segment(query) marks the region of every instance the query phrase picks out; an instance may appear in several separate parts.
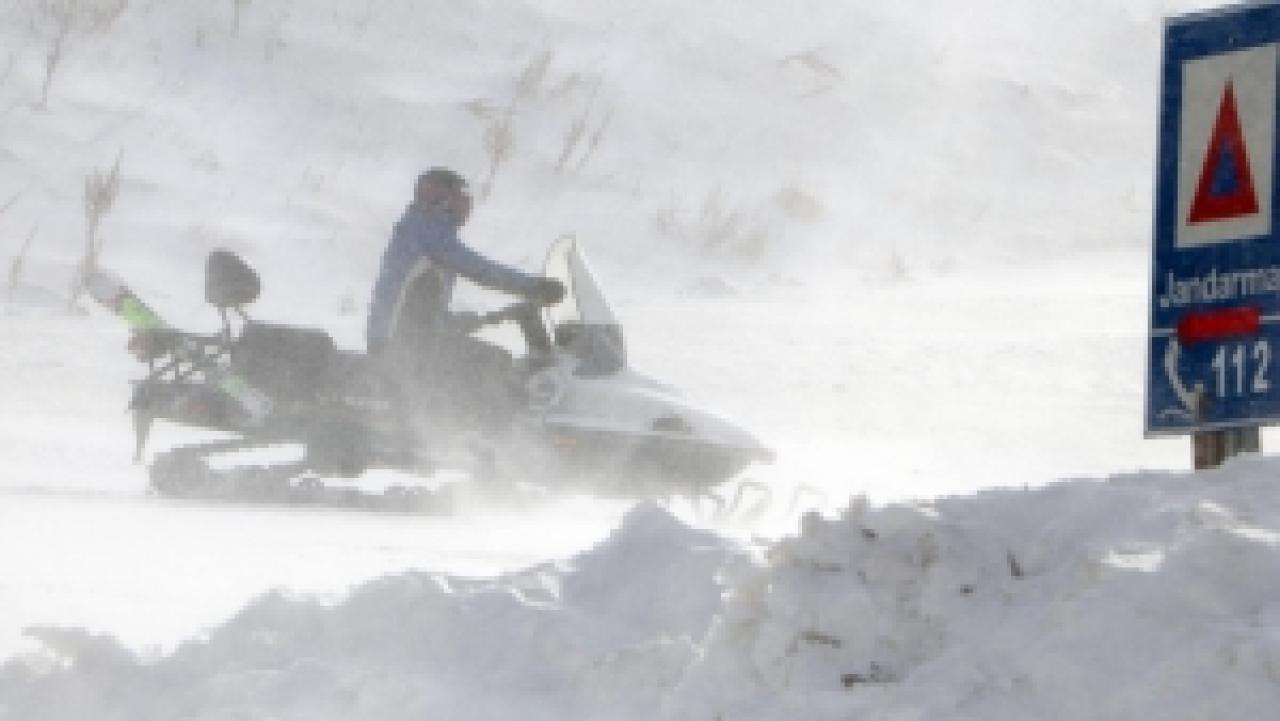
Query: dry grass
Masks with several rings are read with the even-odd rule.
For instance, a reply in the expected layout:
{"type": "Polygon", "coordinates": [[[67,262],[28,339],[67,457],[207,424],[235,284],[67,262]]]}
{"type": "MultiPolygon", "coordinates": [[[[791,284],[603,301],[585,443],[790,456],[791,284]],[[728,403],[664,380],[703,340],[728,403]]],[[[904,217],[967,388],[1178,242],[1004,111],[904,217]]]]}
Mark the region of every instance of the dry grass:
{"type": "Polygon", "coordinates": [[[478,192],[481,200],[487,199],[492,191],[492,186],[501,167],[511,156],[514,146],[513,123],[516,105],[514,101],[502,115],[492,120],[485,128],[483,140],[485,153],[488,161],[487,172],[478,192]]]}
{"type": "Polygon", "coordinates": [[[49,43],[45,53],[45,73],[36,107],[40,109],[46,109],[55,77],[65,58],[71,36],[78,26],[82,31],[104,32],[110,28],[128,8],[130,0],[42,0],[33,19],[33,29],[39,24],[47,23],[51,29],[49,43]]]}
{"type": "Polygon", "coordinates": [[[598,148],[612,117],[612,109],[605,110],[599,119],[593,121],[592,117],[599,89],[598,80],[593,86],[587,101],[580,112],[572,120],[563,142],[561,152],[555,164],[557,171],[563,172],[569,171],[579,173],[598,148]]]}
{"type": "Polygon", "coordinates": [[[18,284],[19,284],[26,258],[38,228],[33,227],[26,238],[17,255],[12,259],[8,273],[6,299],[6,307],[11,309],[18,284]]]}
{"type": "Polygon", "coordinates": [[[673,191],[666,203],[657,209],[652,219],[658,232],[709,256],[753,260],[763,256],[771,239],[821,217],[825,210],[820,201],[795,183],[784,185],[774,192],[757,197],[732,197],[720,187],[715,187],[698,198],[688,199],[673,191]]]}
{"type": "Polygon", "coordinates": [[[519,75],[516,81],[516,99],[524,99],[534,97],[540,92],[548,73],[554,55],[550,50],[543,50],[539,55],[535,56],[519,75]]]}
{"type": "Polygon", "coordinates": [[[98,232],[101,221],[109,212],[113,206],[119,191],[120,166],[122,157],[122,152],[117,157],[111,168],[105,172],[95,170],[86,177],[83,200],[83,206],[86,223],[86,241],[83,255],[74,277],[69,295],[69,307],[73,307],[85,290],[85,283],[89,275],[96,270],[103,246],[103,240],[98,232]]]}
{"type": "Polygon", "coordinates": [[[130,0],[110,0],[87,5],[82,0],[81,4],[89,29],[96,32],[103,32],[110,28],[123,14],[128,9],[130,0]]]}
{"type": "Polygon", "coordinates": [[[250,0],[232,0],[232,19],[231,32],[233,37],[238,36],[241,28],[241,21],[243,13],[250,3],[250,0]]]}
{"type": "Polygon", "coordinates": [[[0,70],[0,86],[2,86],[8,79],[16,66],[19,55],[20,54],[16,51],[11,53],[8,60],[4,66],[3,70],[0,70]]]}
{"type": "Polygon", "coordinates": [[[21,197],[22,193],[18,192],[12,196],[2,205],[0,205],[0,215],[1,215],[8,211],[15,203],[21,197]]]}
{"type": "Polygon", "coordinates": [[[476,99],[463,103],[463,107],[481,122],[483,150],[487,165],[476,196],[483,201],[491,195],[496,179],[514,157],[516,149],[515,120],[518,112],[526,116],[537,113],[554,112],[569,105],[572,96],[587,95],[585,103],[572,119],[559,147],[553,166],[557,173],[568,174],[580,172],[600,148],[613,118],[612,108],[601,109],[597,101],[601,79],[572,72],[557,80],[553,75],[552,69],[554,54],[550,49],[544,49],[533,56],[513,77],[511,100],[504,104],[488,99],[476,99]]]}
{"type": "Polygon", "coordinates": [[[42,8],[43,12],[53,23],[53,35],[45,55],[45,74],[37,107],[43,109],[47,108],[48,100],[54,77],[63,60],[67,44],[79,5],[75,0],[48,1],[42,8]]]}

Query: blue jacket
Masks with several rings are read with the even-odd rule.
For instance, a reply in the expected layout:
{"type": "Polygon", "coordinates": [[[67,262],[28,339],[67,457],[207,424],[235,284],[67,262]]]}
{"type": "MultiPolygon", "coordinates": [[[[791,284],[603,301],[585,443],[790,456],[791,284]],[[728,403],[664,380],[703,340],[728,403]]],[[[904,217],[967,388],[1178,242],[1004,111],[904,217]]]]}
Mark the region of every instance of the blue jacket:
{"type": "Polygon", "coordinates": [[[443,214],[423,210],[410,205],[396,224],[390,241],[382,257],[379,274],[373,288],[366,330],[366,339],[369,350],[381,347],[397,333],[407,293],[416,281],[425,281],[433,311],[443,316],[448,307],[457,275],[461,275],[484,287],[519,295],[530,293],[539,278],[489,260],[464,245],[458,235],[458,227],[443,214]]]}

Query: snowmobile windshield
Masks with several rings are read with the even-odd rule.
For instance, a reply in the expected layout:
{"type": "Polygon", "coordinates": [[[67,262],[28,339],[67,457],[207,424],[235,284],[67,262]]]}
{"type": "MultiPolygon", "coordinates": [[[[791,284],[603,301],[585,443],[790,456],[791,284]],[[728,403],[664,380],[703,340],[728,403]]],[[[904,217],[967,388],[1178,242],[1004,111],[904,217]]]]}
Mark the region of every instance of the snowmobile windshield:
{"type": "Polygon", "coordinates": [[[560,280],[565,285],[566,293],[561,302],[547,309],[547,323],[556,346],[569,351],[580,361],[575,374],[586,377],[607,375],[623,369],[626,364],[625,345],[621,328],[600,287],[581,249],[573,237],[565,236],[554,242],[549,251],[544,271],[546,276],[560,280]]]}

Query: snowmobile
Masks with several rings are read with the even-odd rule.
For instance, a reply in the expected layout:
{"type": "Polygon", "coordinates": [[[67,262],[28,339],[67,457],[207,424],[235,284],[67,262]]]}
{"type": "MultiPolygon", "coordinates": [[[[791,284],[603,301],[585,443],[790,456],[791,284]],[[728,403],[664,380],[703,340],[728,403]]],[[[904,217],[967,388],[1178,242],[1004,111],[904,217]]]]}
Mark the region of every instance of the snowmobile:
{"type": "Polygon", "coordinates": [[[447,510],[456,503],[459,484],[394,482],[374,489],[356,481],[373,469],[389,469],[425,481],[459,475],[509,498],[523,488],[563,488],[615,496],[702,495],[754,462],[772,460],[772,453],[750,434],[722,416],[688,402],[676,390],[634,371],[628,364],[622,330],[576,240],[567,236],[551,244],[544,274],[562,281],[567,291],[561,302],[543,308],[524,301],[474,318],[473,329],[510,322],[518,327],[526,350],[511,368],[512,415],[500,440],[463,433],[419,432],[423,426],[403,411],[403,390],[388,381],[384,368],[364,353],[339,349],[325,330],[253,320],[245,309],[261,292],[257,273],[235,254],[218,249],[209,255],[205,269],[205,300],[218,311],[222,328],[211,334],[193,333],[170,326],[116,277],[102,270],[88,275],[89,294],[124,319],[131,329],[129,349],[147,368],[146,376],[135,382],[130,403],[136,435],[135,459],[141,460],[152,426],[158,420],[222,433],[219,439],[171,448],[154,456],[149,471],[151,489],[163,496],[223,500],[254,500],[408,511],[447,510]],[[274,457],[288,447],[301,452],[282,459],[274,457]]]}

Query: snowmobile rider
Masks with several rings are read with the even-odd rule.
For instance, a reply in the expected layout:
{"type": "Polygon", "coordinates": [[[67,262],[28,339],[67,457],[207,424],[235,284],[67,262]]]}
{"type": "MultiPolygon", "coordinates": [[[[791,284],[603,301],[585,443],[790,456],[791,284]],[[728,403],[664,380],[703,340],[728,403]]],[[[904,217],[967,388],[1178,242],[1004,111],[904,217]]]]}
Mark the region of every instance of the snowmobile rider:
{"type": "Polygon", "coordinates": [[[539,305],[551,305],[561,300],[566,290],[560,281],[524,273],[486,258],[463,244],[458,233],[469,217],[473,204],[464,178],[450,169],[435,167],[417,177],[412,202],[402,215],[382,256],[380,270],[373,289],[366,330],[369,355],[384,358],[399,380],[419,389],[443,390],[452,406],[492,405],[495,401],[496,384],[507,380],[511,365],[510,355],[504,350],[469,336],[473,314],[454,314],[448,309],[457,276],[462,276],[483,287],[516,295],[539,305]]]}

